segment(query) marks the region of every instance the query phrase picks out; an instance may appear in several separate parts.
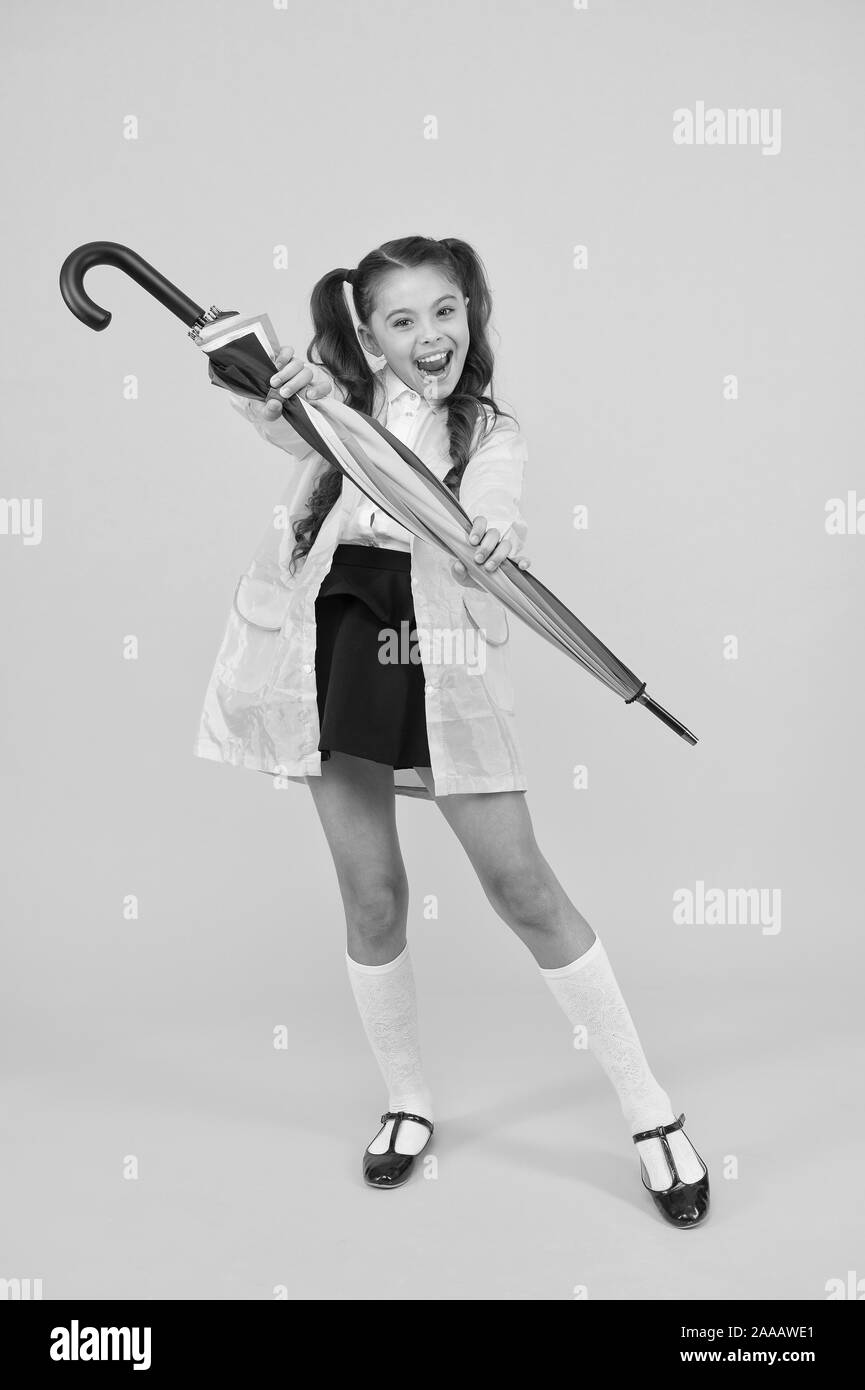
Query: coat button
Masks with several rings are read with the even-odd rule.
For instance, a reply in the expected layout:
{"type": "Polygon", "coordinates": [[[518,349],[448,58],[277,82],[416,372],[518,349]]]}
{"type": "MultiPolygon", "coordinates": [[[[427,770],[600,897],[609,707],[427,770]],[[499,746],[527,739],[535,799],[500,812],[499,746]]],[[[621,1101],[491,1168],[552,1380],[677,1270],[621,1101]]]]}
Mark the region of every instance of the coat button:
{"type": "Polygon", "coordinates": [[[312,664],[308,663],[304,663],[303,668],[304,672],[308,673],[312,672],[313,668],[312,664]]]}

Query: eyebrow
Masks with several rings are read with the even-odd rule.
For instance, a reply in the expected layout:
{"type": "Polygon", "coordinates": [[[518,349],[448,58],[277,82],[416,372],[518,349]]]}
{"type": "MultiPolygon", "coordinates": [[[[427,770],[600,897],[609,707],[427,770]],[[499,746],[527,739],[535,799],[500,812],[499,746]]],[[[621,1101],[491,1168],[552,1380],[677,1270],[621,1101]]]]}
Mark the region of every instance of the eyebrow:
{"type": "MultiPolygon", "coordinates": [[[[456,299],[456,294],[449,293],[440,297],[434,302],[433,306],[434,308],[445,300],[448,299],[456,299]]],[[[409,313],[414,312],[409,309],[395,309],[386,314],[386,320],[393,316],[394,314],[409,313]]]]}

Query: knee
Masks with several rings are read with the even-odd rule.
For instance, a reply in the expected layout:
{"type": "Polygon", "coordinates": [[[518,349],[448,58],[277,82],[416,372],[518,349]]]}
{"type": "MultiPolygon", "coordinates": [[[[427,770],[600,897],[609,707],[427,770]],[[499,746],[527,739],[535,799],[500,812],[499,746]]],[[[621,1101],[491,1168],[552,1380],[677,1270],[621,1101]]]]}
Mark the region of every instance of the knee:
{"type": "Polygon", "coordinates": [[[348,928],[369,942],[390,937],[404,930],[406,924],[408,901],[408,885],[405,879],[375,876],[368,876],[344,888],[343,895],[348,928]]]}
{"type": "Polygon", "coordinates": [[[514,863],[490,875],[485,884],[486,894],[493,907],[511,927],[529,932],[541,932],[555,929],[559,919],[560,897],[550,877],[537,866],[514,863]]]}

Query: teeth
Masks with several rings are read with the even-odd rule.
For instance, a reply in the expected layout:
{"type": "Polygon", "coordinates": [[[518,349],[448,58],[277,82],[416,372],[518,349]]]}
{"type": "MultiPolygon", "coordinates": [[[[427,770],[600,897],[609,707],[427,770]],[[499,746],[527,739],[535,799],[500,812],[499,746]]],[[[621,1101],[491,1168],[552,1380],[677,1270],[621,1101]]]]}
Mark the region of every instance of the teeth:
{"type": "Polygon", "coordinates": [[[416,359],[418,365],[422,366],[426,365],[433,366],[444,363],[447,357],[447,352],[442,352],[422,358],[416,359]]]}

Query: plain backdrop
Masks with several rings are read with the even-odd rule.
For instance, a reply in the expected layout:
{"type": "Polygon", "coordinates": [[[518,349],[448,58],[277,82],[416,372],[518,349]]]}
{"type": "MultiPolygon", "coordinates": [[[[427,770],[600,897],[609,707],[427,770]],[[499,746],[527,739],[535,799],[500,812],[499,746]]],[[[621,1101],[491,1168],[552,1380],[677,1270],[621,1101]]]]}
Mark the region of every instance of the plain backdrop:
{"type": "Polygon", "coordinates": [[[475,1299],[665,1299],[826,1297],[826,1280],[865,1270],[862,1193],[862,534],[827,534],[826,504],[865,490],[862,462],[863,10],[852,0],[666,0],[397,3],[156,0],[6,5],[3,499],[42,499],[41,541],[2,533],[3,1013],[2,1140],[7,1210],[0,1277],[42,1278],[45,1297],[197,1298],[475,1299]],[[579,1052],[530,955],[497,917],[435,804],[398,798],[424,1056],[436,1102],[435,1165],[386,1199],[362,1186],[359,1162],[386,1100],[345,979],[343,912],[329,852],[306,787],[192,757],[201,703],[234,589],[281,491],[287,460],[234,414],[179,322],[118,270],[93,269],[86,288],[114,317],[98,335],[68,313],[57,286],[64,256],[91,239],[127,243],[201,304],[269,314],[283,343],[307,348],[311,285],[386,240],[410,234],[463,237],[479,250],[492,284],[496,394],[516,412],[530,448],[524,499],[534,573],[569,605],[700,739],[693,748],[525,628],[512,623],[517,704],[537,840],[571,897],[604,941],[653,1066],[712,1173],[713,1216],[686,1237],[654,1214],[615,1096],[592,1058],[579,1052]],[[698,105],[781,111],[781,148],[674,144],[673,111],[698,105]],[[697,887],[780,892],[781,927],[674,921],[674,894],[697,887]]]}

